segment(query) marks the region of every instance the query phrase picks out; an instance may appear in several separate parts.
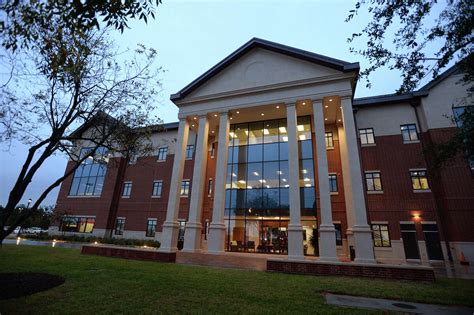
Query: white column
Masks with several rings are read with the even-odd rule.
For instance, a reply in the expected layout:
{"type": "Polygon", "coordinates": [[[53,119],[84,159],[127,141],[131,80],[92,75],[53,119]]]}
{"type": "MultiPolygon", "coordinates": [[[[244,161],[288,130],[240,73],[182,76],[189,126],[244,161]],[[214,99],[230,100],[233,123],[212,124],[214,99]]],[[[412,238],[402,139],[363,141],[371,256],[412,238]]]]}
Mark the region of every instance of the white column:
{"type": "Polygon", "coordinates": [[[355,250],[355,262],[371,263],[375,262],[371,229],[367,223],[367,215],[363,187],[357,138],[356,133],[351,99],[349,97],[341,98],[341,109],[343,121],[343,126],[345,137],[344,146],[345,155],[341,154],[341,158],[348,168],[344,175],[344,182],[348,181],[345,186],[346,202],[347,211],[353,211],[352,215],[354,224],[352,228],[355,250]]]}
{"type": "Polygon", "coordinates": [[[329,183],[327,152],[325,137],[325,129],[324,122],[323,105],[321,100],[318,100],[313,103],[313,109],[314,127],[317,153],[318,177],[320,204],[320,210],[321,214],[319,230],[320,234],[320,260],[325,261],[337,261],[335,230],[332,220],[332,214],[329,183]]]}
{"type": "Polygon", "coordinates": [[[188,140],[189,128],[189,124],[186,118],[180,118],[178,130],[177,142],[175,147],[175,151],[170,189],[168,201],[166,220],[163,225],[162,230],[161,245],[159,251],[164,252],[177,252],[177,242],[179,225],[177,221],[179,212],[181,184],[184,170],[185,156],[185,152],[188,140]]]}
{"type": "Polygon", "coordinates": [[[201,250],[201,234],[202,226],[201,222],[203,198],[204,189],[206,181],[205,178],[207,165],[208,133],[209,127],[207,115],[199,116],[199,124],[198,128],[196,148],[193,175],[191,194],[189,216],[188,222],[186,224],[186,231],[184,241],[183,251],[192,252],[197,252],[201,250]]]}
{"type": "Polygon", "coordinates": [[[303,229],[301,223],[301,208],[300,199],[299,176],[299,161],[298,144],[297,123],[296,104],[287,104],[287,118],[288,140],[288,149],[289,155],[288,159],[289,167],[289,186],[290,220],[288,227],[288,259],[304,259],[303,246],[303,229]]]}
{"type": "Polygon", "coordinates": [[[226,228],[224,222],[225,196],[225,191],[227,168],[228,154],[229,132],[230,129],[228,113],[224,112],[225,113],[220,113],[218,141],[217,155],[214,197],[212,221],[209,227],[208,253],[223,253],[225,246],[225,234],[226,228]]]}

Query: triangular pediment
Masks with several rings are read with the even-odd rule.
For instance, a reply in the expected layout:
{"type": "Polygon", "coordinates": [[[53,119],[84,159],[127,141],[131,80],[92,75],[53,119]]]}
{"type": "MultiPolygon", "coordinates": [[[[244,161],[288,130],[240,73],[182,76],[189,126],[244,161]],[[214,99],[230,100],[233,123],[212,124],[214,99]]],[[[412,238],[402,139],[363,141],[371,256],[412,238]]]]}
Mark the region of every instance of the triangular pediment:
{"type": "Polygon", "coordinates": [[[328,77],[333,77],[349,71],[358,71],[358,63],[350,63],[278,44],[257,39],[253,39],[193,82],[171,97],[172,100],[192,99],[235,92],[256,90],[261,87],[276,87],[294,83],[303,82],[314,79],[328,77]]]}

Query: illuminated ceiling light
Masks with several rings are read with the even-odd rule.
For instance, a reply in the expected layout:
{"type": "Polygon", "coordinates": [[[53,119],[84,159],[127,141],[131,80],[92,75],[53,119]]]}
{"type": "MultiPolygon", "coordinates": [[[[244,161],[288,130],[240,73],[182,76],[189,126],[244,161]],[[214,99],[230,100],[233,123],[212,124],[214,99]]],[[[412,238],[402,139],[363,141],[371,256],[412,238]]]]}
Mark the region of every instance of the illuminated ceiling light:
{"type": "Polygon", "coordinates": [[[235,112],[238,114],[240,114],[240,112],[238,111],[235,112]]]}
{"type": "Polygon", "coordinates": [[[288,142],[288,137],[287,136],[283,136],[282,138],[284,142],[288,142]]]}
{"type": "Polygon", "coordinates": [[[297,130],[300,131],[304,131],[304,126],[302,125],[297,125],[297,130]]]}
{"type": "Polygon", "coordinates": [[[193,125],[192,123],[191,127],[195,127],[194,123],[193,125]]]}
{"type": "Polygon", "coordinates": [[[244,180],[239,180],[238,183],[244,184],[247,182],[244,180]]]}
{"type": "Polygon", "coordinates": [[[282,182],[287,182],[287,179],[286,178],[282,178],[282,182]]]}
{"type": "Polygon", "coordinates": [[[282,175],[284,173],[281,171],[277,171],[277,174],[282,175]]]}
{"type": "Polygon", "coordinates": [[[288,188],[290,186],[287,184],[283,187],[288,188]]]}
{"type": "Polygon", "coordinates": [[[234,119],[232,118],[234,117],[230,117],[230,120],[234,119]]]}
{"type": "Polygon", "coordinates": [[[308,178],[304,178],[305,183],[306,182],[309,182],[311,180],[308,178]]]}
{"type": "Polygon", "coordinates": [[[259,182],[262,183],[266,183],[266,180],[264,179],[260,179],[259,182]]]}
{"type": "Polygon", "coordinates": [[[299,140],[306,140],[306,136],[304,135],[300,135],[299,138],[299,140]]]}
{"type": "Polygon", "coordinates": [[[264,116],[266,114],[262,113],[261,112],[261,116],[264,116]]]}
{"type": "Polygon", "coordinates": [[[302,105],[306,105],[306,102],[302,102],[302,105]]]}
{"type": "Polygon", "coordinates": [[[215,114],[212,116],[216,117],[219,115],[215,114]]]}
{"type": "Polygon", "coordinates": [[[338,119],[338,122],[341,122],[341,119],[338,119]]]}
{"type": "Polygon", "coordinates": [[[325,105],[326,110],[328,107],[328,105],[325,105]]]}
{"type": "Polygon", "coordinates": [[[325,118],[325,121],[329,120],[327,119],[329,118],[325,118]]]}
{"type": "MultiPolygon", "coordinates": [[[[252,189],[252,186],[247,186],[247,189],[252,189]]],[[[250,214],[251,212],[251,210],[249,209],[250,214]]]]}
{"type": "Polygon", "coordinates": [[[257,172],[253,172],[253,175],[258,176],[260,174],[257,172]]]}
{"type": "Polygon", "coordinates": [[[234,173],[232,173],[232,177],[236,177],[238,176],[234,173]]]}
{"type": "Polygon", "coordinates": [[[269,135],[269,130],[265,128],[264,129],[264,135],[269,135]]]}
{"type": "Polygon", "coordinates": [[[329,102],[332,102],[334,100],[331,98],[330,97],[329,102]]]}
{"type": "Polygon", "coordinates": [[[192,119],[197,120],[197,117],[196,116],[192,119]]]}
{"type": "Polygon", "coordinates": [[[249,133],[248,130],[246,130],[244,131],[247,136],[248,136],[249,133]]]}
{"type": "Polygon", "coordinates": [[[229,134],[231,138],[235,138],[236,137],[234,132],[230,132],[229,134]]]}
{"type": "Polygon", "coordinates": [[[276,108],[279,109],[281,107],[278,105],[276,105],[276,108]]]}
{"type": "Polygon", "coordinates": [[[216,131],[212,131],[210,132],[214,134],[215,132],[216,131]]]}
{"type": "Polygon", "coordinates": [[[302,173],[305,174],[307,173],[307,169],[302,169],[302,173]]]}
{"type": "Polygon", "coordinates": [[[268,185],[266,185],[266,188],[270,188],[270,186],[268,185]]]}
{"type": "Polygon", "coordinates": [[[280,133],[286,134],[287,133],[286,128],[287,127],[279,127],[279,128],[280,133]]]}
{"type": "Polygon", "coordinates": [[[311,187],[311,184],[305,184],[305,187],[311,187]]]}

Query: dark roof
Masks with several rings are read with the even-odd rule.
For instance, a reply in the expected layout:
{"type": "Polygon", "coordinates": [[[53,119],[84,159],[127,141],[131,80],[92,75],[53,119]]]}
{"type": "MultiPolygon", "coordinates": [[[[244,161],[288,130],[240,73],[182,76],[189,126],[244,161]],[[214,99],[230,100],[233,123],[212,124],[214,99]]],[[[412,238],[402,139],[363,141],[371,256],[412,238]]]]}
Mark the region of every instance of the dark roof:
{"type": "Polygon", "coordinates": [[[394,93],[367,97],[359,98],[353,100],[353,105],[358,107],[367,105],[378,104],[390,104],[397,103],[405,101],[409,101],[417,97],[429,95],[427,91],[417,91],[414,92],[399,94],[394,93]]]}
{"type": "Polygon", "coordinates": [[[261,39],[257,38],[253,38],[206,72],[200,76],[178,92],[170,96],[171,101],[180,100],[206,82],[216,74],[239,58],[252,49],[258,47],[307,61],[313,63],[335,69],[344,72],[354,71],[359,72],[359,63],[352,63],[325,56],[299,49],[261,39]]]}

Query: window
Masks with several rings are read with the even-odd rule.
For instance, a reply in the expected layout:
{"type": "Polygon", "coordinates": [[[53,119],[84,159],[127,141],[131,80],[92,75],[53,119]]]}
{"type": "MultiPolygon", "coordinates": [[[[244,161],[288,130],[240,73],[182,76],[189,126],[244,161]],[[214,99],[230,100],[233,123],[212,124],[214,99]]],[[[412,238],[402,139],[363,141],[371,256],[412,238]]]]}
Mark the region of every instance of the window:
{"type": "Polygon", "coordinates": [[[386,224],[372,224],[374,247],[391,247],[388,225],[386,224]]]}
{"type": "Polygon", "coordinates": [[[125,218],[117,218],[116,220],[115,231],[115,235],[123,235],[125,223],[125,218]]]}
{"type": "Polygon", "coordinates": [[[216,148],[215,144],[217,143],[213,142],[211,145],[211,158],[214,158],[215,156],[215,146],[216,148]]]}
{"type": "MultiPolygon", "coordinates": [[[[461,128],[462,127],[464,123],[472,121],[474,114],[474,106],[464,106],[462,107],[454,107],[453,109],[454,117],[457,127],[461,128]]],[[[471,157],[469,157],[469,154],[466,150],[465,154],[469,164],[470,169],[474,172],[474,159],[471,154],[471,157]]],[[[466,142],[470,140],[466,137],[468,137],[469,133],[470,132],[460,132],[463,137],[463,141],[466,142]]]]}
{"type": "Polygon", "coordinates": [[[137,156],[136,154],[132,154],[129,159],[128,164],[132,165],[137,163],[137,156]]]}
{"type": "Polygon", "coordinates": [[[329,177],[329,184],[330,192],[338,192],[337,181],[337,175],[335,174],[330,174],[329,177]]]}
{"type": "Polygon", "coordinates": [[[64,216],[61,221],[60,227],[60,231],[67,232],[88,233],[92,233],[94,227],[95,221],[95,217],[77,216],[64,216]]]}
{"type": "Polygon", "coordinates": [[[419,170],[415,171],[410,171],[410,174],[412,182],[413,190],[429,190],[429,186],[427,176],[427,172],[424,170],[419,170]]]}
{"type": "Polygon", "coordinates": [[[178,220],[179,225],[178,236],[178,242],[184,242],[184,237],[185,231],[186,221],[182,220],[178,220]]]}
{"type": "Polygon", "coordinates": [[[122,197],[130,197],[132,188],[132,182],[124,182],[122,193],[122,197]]]}
{"type": "Polygon", "coordinates": [[[373,128],[366,128],[364,129],[360,129],[359,131],[361,144],[363,145],[370,144],[375,144],[375,141],[374,132],[373,128]]]}
{"type": "Polygon", "coordinates": [[[418,138],[417,129],[415,124],[409,124],[405,125],[401,125],[401,130],[403,141],[406,142],[414,141],[418,140],[418,138]]]}
{"type": "Polygon", "coordinates": [[[153,183],[152,196],[155,197],[161,197],[162,192],[162,188],[163,182],[161,181],[154,181],[153,183]]]}
{"type": "Polygon", "coordinates": [[[208,181],[208,195],[209,197],[212,193],[213,187],[213,180],[211,177],[208,181]]]}
{"type": "Polygon", "coordinates": [[[342,230],[341,225],[339,222],[338,224],[334,224],[336,236],[336,245],[339,246],[343,245],[342,240],[342,230]]]}
{"type": "Polygon", "coordinates": [[[365,172],[365,176],[367,187],[367,191],[382,191],[381,176],[380,172],[365,172]]]}
{"type": "Polygon", "coordinates": [[[183,180],[181,186],[181,190],[180,195],[183,196],[187,196],[189,195],[190,181],[188,180],[183,180]]]}
{"type": "Polygon", "coordinates": [[[165,161],[167,156],[168,148],[166,147],[161,147],[163,148],[159,148],[158,153],[157,160],[160,161],[165,161]]]}
{"type": "Polygon", "coordinates": [[[194,145],[187,145],[186,149],[186,153],[185,158],[188,159],[192,159],[193,157],[194,149],[194,145]]]}
{"type": "Polygon", "coordinates": [[[148,219],[147,222],[146,237],[155,237],[156,227],[157,223],[157,219],[148,219]]]}
{"type": "MultiPolygon", "coordinates": [[[[102,191],[107,168],[106,156],[107,152],[105,148],[101,147],[96,150],[94,155],[82,162],[82,164],[75,170],[69,193],[70,196],[100,196],[102,191]]],[[[82,158],[90,152],[94,148],[82,148],[80,152],[80,158],[82,158]]]]}
{"type": "Polygon", "coordinates": [[[325,134],[326,148],[332,148],[334,147],[333,138],[333,133],[331,132],[326,132],[325,134]]]}

